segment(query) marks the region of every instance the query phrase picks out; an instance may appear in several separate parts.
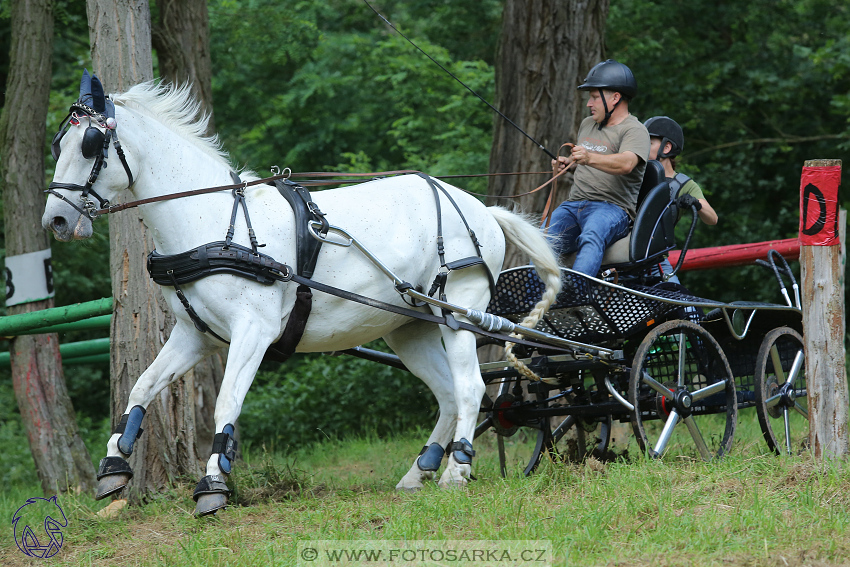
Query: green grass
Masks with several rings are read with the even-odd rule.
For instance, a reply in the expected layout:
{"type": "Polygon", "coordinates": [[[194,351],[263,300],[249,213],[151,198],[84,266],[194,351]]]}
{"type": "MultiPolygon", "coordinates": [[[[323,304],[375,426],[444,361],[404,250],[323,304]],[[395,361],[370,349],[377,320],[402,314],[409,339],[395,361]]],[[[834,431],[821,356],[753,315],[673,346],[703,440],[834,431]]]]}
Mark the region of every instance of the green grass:
{"type": "MultiPolygon", "coordinates": [[[[495,444],[489,432],[476,442],[475,481],[465,490],[443,491],[432,485],[417,493],[398,493],[393,489],[421,447],[425,433],[388,439],[368,438],[349,441],[332,441],[282,457],[255,451],[232,474],[239,504],[213,518],[193,519],[192,486],[181,487],[143,507],[124,509],[116,519],[100,519],[95,512],[104,506],[87,495],[60,495],[60,501],[70,520],[62,551],[50,560],[29,560],[16,549],[8,522],[7,536],[0,539],[0,565],[87,565],[218,566],[295,565],[297,543],[318,539],[423,540],[550,540],[555,552],[554,565],[718,565],[765,566],[850,564],[850,465],[846,462],[817,462],[807,455],[779,458],[766,454],[753,410],[744,410],[732,455],[718,462],[708,463],[670,454],[661,462],[632,456],[630,460],[574,465],[544,462],[536,475],[521,477],[523,440],[517,436],[508,439],[508,452],[515,451],[507,479],[500,478],[495,444]]],[[[8,519],[36,488],[8,489],[0,497],[0,511],[8,519]]]]}

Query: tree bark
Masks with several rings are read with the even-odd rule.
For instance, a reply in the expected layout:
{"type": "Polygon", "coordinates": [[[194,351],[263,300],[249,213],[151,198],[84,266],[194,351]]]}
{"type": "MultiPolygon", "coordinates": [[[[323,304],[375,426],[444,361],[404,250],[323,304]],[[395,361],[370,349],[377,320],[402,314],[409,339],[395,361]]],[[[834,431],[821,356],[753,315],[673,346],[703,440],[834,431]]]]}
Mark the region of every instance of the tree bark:
{"type": "MultiPolygon", "coordinates": [[[[10,64],[4,109],[0,122],[0,185],[3,194],[7,257],[44,250],[50,247],[48,234],[40,227],[40,217],[43,207],[44,151],[45,127],[52,70],[53,0],[21,0],[12,3],[10,64]]],[[[92,490],[95,485],[94,471],[89,454],[81,438],[63,375],[57,334],[16,337],[10,344],[13,386],[39,479],[46,494],[74,490],[92,490]]],[[[12,315],[53,307],[53,298],[8,307],[7,314],[12,315]]]]}
{"type": "MultiPolygon", "coordinates": [[[[152,236],[136,211],[130,210],[110,217],[110,265],[114,303],[111,334],[111,406],[113,428],[127,408],[128,395],[140,374],[152,363],[173,328],[174,319],[159,289],[149,278],[145,266],[147,256],[153,248],[152,236]]],[[[127,489],[130,500],[139,501],[170,486],[181,476],[199,477],[203,469],[195,444],[195,394],[194,373],[189,372],[160,393],[147,408],[143,434],[136,442],[130,463],[135,475],[127,489]]],[[[150,13],[147,0],[88,0],[87,5],[93,65],[107,92],[123,91],[140,82],[151,80],[153,76],[151,42],[150,13]]]]}
{"type": "MultiPolygon", "coordinates": [[[[212,75],[207,4],[205,0],[157,0],[156,5],[158,10],[157,21],[152,30],[152,43],[157,53],[161,78],[176,85],[191,83],[194,96],[201,102],[203,111],[211,117],[207,130],[208,135],[214,134],[212,90],[212,75]]],[[[224,358],[220,355],[214,355],[199,363],[193,370],[195,390],[196,447],[204,453],[199,457],[207,459],[206,449],[210,448],[215,431],[213,408],[223,378],[224,358]]]]}
{"type": "Polygon", "coordinates": [[[152,31],[152,43],[157,52],[161,78],[177,85],[190,82],[194,96],[200,100],[204,109],[210,116],[208,134],[214,133],[213,108],[211,79],[212,75],[209,34],[208,12],[206,0],[157,0],[158,20],[152,31]]]}
{"type": "MultiPolygon", "coordinates": [[[[503,24],[496,64],[496,107],[554,154],[563,142],[574,141],[582,118],[586,115],[581,94],[576,88],[592,66],[603,59],[604,33],[610,0],[506,0],[503,15],[503,24]]],[[[495,115],[493,142],[490,159],[490,172],[550,171],[550,157],[501,117],[495,115]]],[[[488,193],[492,195],[515,195],[535,188],[552,176],[547,174],[539,176],[510,176],[490,178],[488,193]]],[[[548,188],[518,199],[490,198],[490,204],[516,203],[523,211],[540,216],[549,193],[548,188]]],[[[558,191],[553,201],[556,206],[566,197],[571,180],[567,175],[559,178],[558,191]]],[[[506,255],[505,268],[523,264],[528,261],[510,247],[506,255]]]]}

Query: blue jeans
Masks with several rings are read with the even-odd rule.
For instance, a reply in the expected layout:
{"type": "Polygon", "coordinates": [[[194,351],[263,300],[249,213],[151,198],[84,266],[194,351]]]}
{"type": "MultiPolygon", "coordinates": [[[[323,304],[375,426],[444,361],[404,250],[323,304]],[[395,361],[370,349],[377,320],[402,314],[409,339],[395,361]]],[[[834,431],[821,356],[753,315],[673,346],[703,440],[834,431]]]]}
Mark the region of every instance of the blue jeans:
{"type": "Polygon", "coordinates": [[[553,212],[549,227],[548,236],[557,254],[563,255],[578,251],[573,270],[596,278],[600,268],[605,249],[613,243],[627,235],[630,227],[629,215],[619,206],[605,202],[591,201],[564,201],[553,212]]]}

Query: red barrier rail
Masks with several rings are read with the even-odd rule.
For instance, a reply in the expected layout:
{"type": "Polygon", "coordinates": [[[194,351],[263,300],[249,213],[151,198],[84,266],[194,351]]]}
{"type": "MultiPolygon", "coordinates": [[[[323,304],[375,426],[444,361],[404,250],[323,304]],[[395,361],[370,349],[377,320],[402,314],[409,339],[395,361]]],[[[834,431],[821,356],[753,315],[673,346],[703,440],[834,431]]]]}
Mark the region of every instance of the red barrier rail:
{"type": "MultiPolygon", "coordinates": [[[[712,269],[752,264],[757,259],[767,259],[767,252],[771,249],[775,249],[787,260],[798,260],[800,252],[800,241],[796,238],[778,240],[746,244],[741,244],[688,250],[681,271],[712,269]]],[[[675,266],[682,251],[674,250],[669,253],[669,261],[675,266]]]]}

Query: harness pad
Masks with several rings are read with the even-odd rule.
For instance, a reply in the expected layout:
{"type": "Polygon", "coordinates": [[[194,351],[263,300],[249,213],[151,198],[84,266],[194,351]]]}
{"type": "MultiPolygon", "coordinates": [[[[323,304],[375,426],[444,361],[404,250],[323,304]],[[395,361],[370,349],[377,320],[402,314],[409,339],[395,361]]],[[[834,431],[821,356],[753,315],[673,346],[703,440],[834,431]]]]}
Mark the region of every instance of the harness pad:
{"type": "Polygon", "coordinates": [[[309,233],[309,221],[315,221],[322,224],[322,232],[326,233],[329,226],[322,213],[311,199],[309,191],[302,186],[292,182],[287,179],[273,181],[274,185],[282,196],[286,199],[293,211],[295,218],[296,244],[296,269],[298,274],[309,279],[313,274],[322,242],[313,237],[309,233]]]}
{"type": "Polygon", "coordinates": [[[271,285],[277,281],[290,281],[292,272],[290,267],[275,261],[272,257],[262,254],[254,254],[249,248],[232,243],[228,246],[222,241],[206,244],[189,251],[173,255],[162,255],[154,250],[148,256],[147,269],[154,282],[160,285],[173,286],[170,271],[178,284],[189,283],[213,274],[226,273],[251,279],[265,285],[271,285]]]}

